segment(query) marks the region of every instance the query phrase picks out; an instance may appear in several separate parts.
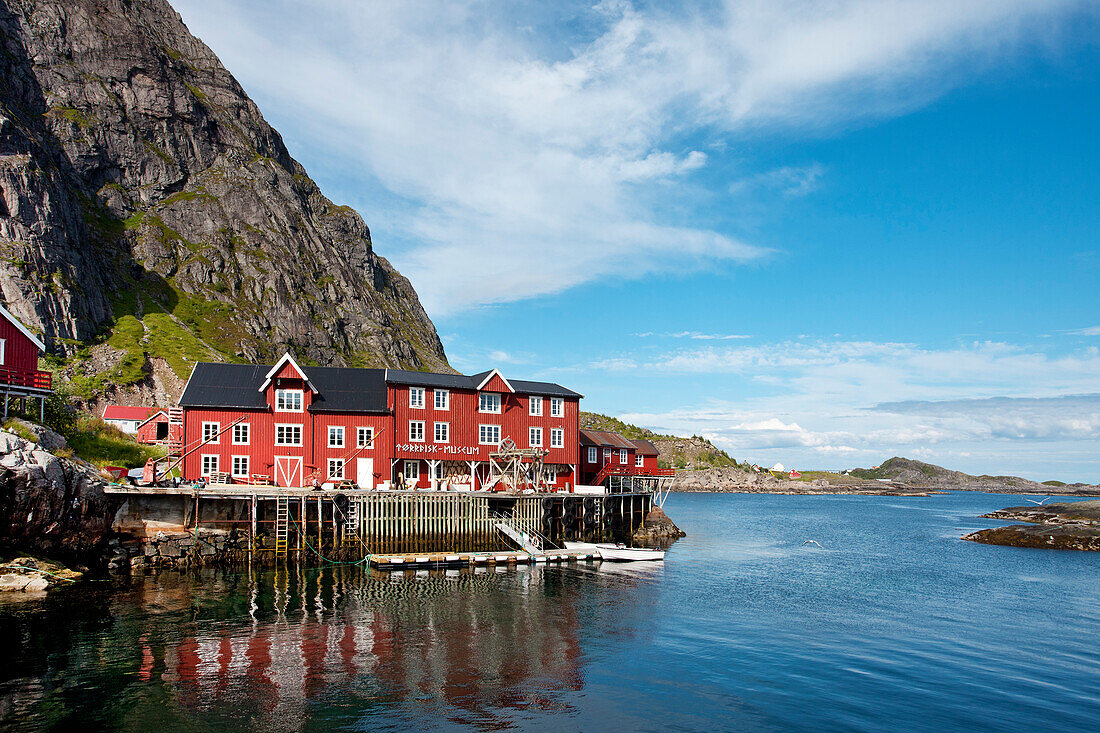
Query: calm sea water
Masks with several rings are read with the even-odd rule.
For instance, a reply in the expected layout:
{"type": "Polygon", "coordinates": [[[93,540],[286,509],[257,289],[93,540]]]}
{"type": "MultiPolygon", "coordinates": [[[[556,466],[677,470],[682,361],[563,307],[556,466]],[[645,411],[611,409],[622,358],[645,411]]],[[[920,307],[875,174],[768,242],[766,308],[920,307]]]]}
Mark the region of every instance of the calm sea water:
{"type": "Polygon", "coordinates": [[[992,547],[959,541],[960,534],[994,524],[978,514],[1023,502],[1012,496],[960,493],[926,498],[735,495],[672,495],[665,508],[688,533],[656,567],[598,565],[390,575],[340,568],[294,572],[175,574],[56,595],[43,603],[0,604],[0,727],[15,729],[229,730],[524,729],[555,730],[694,730],[1097,729],[1100,721],[1100,554],[992,547]]]}

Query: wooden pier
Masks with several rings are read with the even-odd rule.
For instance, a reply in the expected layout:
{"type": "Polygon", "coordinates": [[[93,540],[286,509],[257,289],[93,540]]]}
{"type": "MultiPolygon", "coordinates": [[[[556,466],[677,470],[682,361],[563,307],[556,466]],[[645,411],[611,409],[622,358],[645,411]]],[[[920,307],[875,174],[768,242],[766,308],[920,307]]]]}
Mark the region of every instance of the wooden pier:
{"type": "Polygon", "coordinates": [[[246,536],[249,556],[306,562],[318,557],[335,561],[355,561],[369,556],[374,567],[467,565],[585,560],[579,553],[559,549],[565,540],[600,541],[630,538],[655,502],[653,492],[580,494],[565,492],[531,493],[485,492],[324,490],[226,484],[162,487],[110,486],[104,491],[128,496],[117,523],[119,531],[148,536],[161,532],[223,531],[246,536]],[[517,543],[501,529],[502,523],[533,538],[536,545],[517,552],[517,543]]]}

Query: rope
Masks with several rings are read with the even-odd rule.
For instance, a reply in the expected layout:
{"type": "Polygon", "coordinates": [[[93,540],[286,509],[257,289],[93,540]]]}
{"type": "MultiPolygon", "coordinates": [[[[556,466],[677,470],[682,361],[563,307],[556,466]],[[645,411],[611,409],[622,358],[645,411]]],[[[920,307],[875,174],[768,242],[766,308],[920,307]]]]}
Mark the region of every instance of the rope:
{"type": "Polygon", "coordinates": [[[294,526],[303,544],[321,560],[331,565],[349,565],[354,566],[369,562],[373,554],[369,553],[364,557],[356,561],[335,561],[328,558],[323,555],[309,543],[303,530],[293,518],[288,513],[288,519],[294,526]]]}
{"type": "Polygon", "coordinates": [[[46,574],[68,582],[76,582],[74,579],[66,578],[46,570],[28,566],[12,564],[2,564],[0,567],[27,570],[46,574]]]}

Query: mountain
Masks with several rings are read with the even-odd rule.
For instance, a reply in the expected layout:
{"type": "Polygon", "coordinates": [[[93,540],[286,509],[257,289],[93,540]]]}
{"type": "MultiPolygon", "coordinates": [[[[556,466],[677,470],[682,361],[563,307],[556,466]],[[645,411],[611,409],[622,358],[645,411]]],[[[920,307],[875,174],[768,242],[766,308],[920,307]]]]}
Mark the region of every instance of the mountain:
{"type": "Polygon", "coordinates": [[[995,476],[983,475],[977,476],[902,457],[892,457],[874,469],[852,469],[851,475],[859,478],[880,480],[887,479],[907,486],[927,488],[969,490],[999,493],[1046,493],[1050,494],[1095,493],[1100,487],[1083,483],[1067,484],[1055,481],[1041,483],[1014,476],[995,476]]]}
{"type": "Polygon", "coordinates": [[[441,342],[410,283],[374,251],[367,226],[355,211],[327,200],[215,54],[188,31],[179,15],[164,0],[0,0],[0,295],[6,307],[46,342],[59,370],[91,392],[149,379],[157,364],[184,378],[195,360],[265,361],[290,348],[305,363],[449,370],[441,342]]]}

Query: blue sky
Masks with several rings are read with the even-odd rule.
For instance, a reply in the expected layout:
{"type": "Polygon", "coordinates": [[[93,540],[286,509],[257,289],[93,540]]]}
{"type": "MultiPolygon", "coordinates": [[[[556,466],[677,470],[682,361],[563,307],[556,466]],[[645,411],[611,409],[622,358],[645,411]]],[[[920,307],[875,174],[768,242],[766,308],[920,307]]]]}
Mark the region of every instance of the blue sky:
{"type": "Polygon", "coordinates": [[[539,4],[482,2],[320,3],[177,0],[174,5],[242,83],[329,197],[357,208],[371,228],[376,250],[409,276],[440,331],[453,365],[468,372],[495,366],[518,377],[555,379],[586,394],[584,406],[667,432],[705,434],[738,458],[807,468],[865,466],[901,454],[964,470],[1100,482],[1100,142],[1100,18],[1093,3],[1052,0],[860,0],[685,3],[676,7],[624,2],[539,4]]]}

